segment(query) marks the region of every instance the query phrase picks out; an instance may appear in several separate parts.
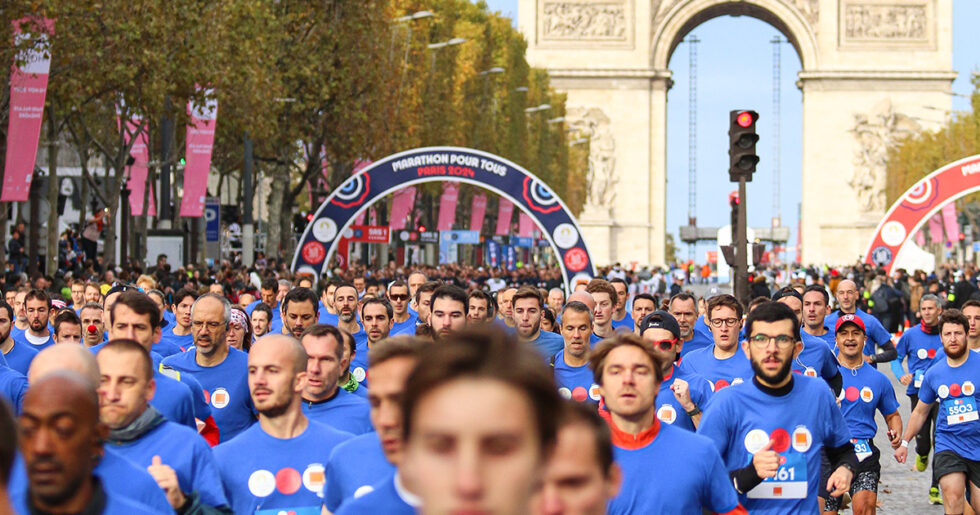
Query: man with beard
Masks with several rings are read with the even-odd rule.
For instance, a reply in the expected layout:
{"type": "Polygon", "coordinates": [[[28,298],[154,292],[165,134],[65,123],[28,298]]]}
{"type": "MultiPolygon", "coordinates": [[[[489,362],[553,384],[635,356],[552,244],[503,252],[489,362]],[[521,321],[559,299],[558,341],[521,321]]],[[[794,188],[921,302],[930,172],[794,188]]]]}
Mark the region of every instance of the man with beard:
{"type": "Polygon", "coordinates": [[[931,411],[938,402],[939,408],[935,433],[935,453],[933,465],[934,476],[938,478],[945,513],[963,513],[966,488],[970,489],[970,504],[974,511],[980,511],[980,425],[977,408],[978,400],[976,382],[980,376],[980,357],[969,350],[966,337],[969,330],[969,323],[959,310],[948,309],[940,317],[938,326],[945,356],[938,359],[925,373],[918,391],[918,403],[912,412],[895,457],[901,464],[907,459],[909,440],[918,434],[922,426],[927,423],[931,411]]]}
{"type": "Polygon", "coordinates": [[[551,364],[553,368],[555,381],[559,393],[563,398],[581,402],[598,403],[600,399],[599,389],[588,366],[591,349],[592,322],[593,310],[582,302],[570,300],[563,308],[561,315],[561,335],[563,339],[563,349],[552,358],[551,364]]]}
{"type": "Polygon", "coordinates": [[[407,284],[401,281],[395,281],[390,284],[385,293],[393,309],[393,315],[392,319],[393,323],[390,333],[392,336],[401,334],[414,335],[418,321],[418,315],[409,312],[409,288],[407,284]]]}
{"type": "Polygon", "coordinates": [[[152,362],[144,347],[133,340],[113,340],[98,351],[97,358],[101,375],[101,383],[99,387],[101,420],[109,429],[108,442],[114,450],[136,464],[147,468],[165,494],[172,507],[182,513],[197,510],[200,506],[223,507],[227,504],[209,446],[194,430],[169,420],[150,403],[156,392],[152,362]]]}
{"type": "Polygon", "coordinates": [[[104,320],[103,308],[100,304],[94,303],[86,303],[82,308],[80,312],[80,316],[82,328],[82,344],[90,348],[103,342],[105,329],[104,320]]]}
{"type": "MultiPolygon", "coordinates": [[[[873,444],[877,430],[874,412],[879,411],[884,417],[888,427],[889,440],[893,449],[898,448],[902,426],[894,389],[886,376],[866,363],[862,356],[866,337],[863,322],[859,317],[850,314],[839,317],[835,329],[840,370],[843,377],[843,392],[838,397],[842,414],[850,430],[855,451],[859,464],[850,490],[854,514],[873,513],[876,505],[878,484],[880,476],[880,450],[873,444]]],[[[823,513],[838,513],[842,498],[829,497],[824,491],[820,496],[823,513]]],[[[829,465],[822,471],[827,474],[829,465]]]]}
{"type": "Polygon", "coordinates": [[[310,419],[352,434],[363,434],[371,431],[368,403],[362,398],[339,387],[338,380],[341,374],[344,351],[343,337],[339,329],[329,325],[317,324],[306,329],[301,336],[300,341],[308,357],[306,372],[306,384],[302,393],[302,408],[305,415],[310,419]]]}
{"type": "Polygon", "coordinates": [[[467,314],[467,320],[469,324],[477,325],[490,323],[494,320],[496,311],[492,297],[486,292],[482,290],[474,290],[468,295],[467,300],[468,305],[467,314]]]}
{"type": "MultiPolygon", "coordinates": [[[[683,343],[683,349],[681,356],[686,358],[687,354],[705,348],[711,347],[713,342],[706,338],[695,329],[699,316],[698,301],[692,294],[682,292],[671,297],[668,303],[668,310],[678,323],[680,328],[680,337],[683,343]]],[[[714,342],[718,341],[709,322],[711,312],[706,312],[705,321],[709,326],[714,342]]],[[[741,325],[741,315],[739,315],[739,325],[741,325]]]]}
{"type": "MultiPolygon", "coordinates": [[[[49,312],[51,308],[51,300],[48,294],[43,290],[35,289],[26,293],[24,301],[24,310],[27,317],[28,326],[25,332],[21,334],[19,341],[26,344],[39,351],[55,343],[52,332],[49,328],[49,312]]],[[[18,339],[16,333],[13,338],[18,339]]]]}
{"type": "MultiPolygon", "coordinates": [[[[175,323],[163,330],[161,337],[161,342],[165,348],[187,350],[194,342],[191,313],[191,309],[198,297],[197,293],[190,289],[183,288],[175,292],[171,309],[175,315],[175,323]]],[[[107,303],[104,308],[110,309],[107,303]]]]}
{"type": "Polygon", "coordinates": [[[14,491],[13,503],[18,513],[97,513],[105,515],[144,513],[159,513],[149,506],[141,505],[121,495],[109,495],[102,480],[93,473],[103,454],[103,442],[107,433],[106,427],[99,421],[99,404],[94,385],[78,374],[62,371],[49,374],[33,385],[25,398],[24,412],[19,419],[19,444],[26,468],[29,486],[25,491],[14,491]]]}
{"type": "Polygon", "coordinates": [[[319,513],[322,505],[324,468],[331,451],[352,435],[308,419],[303,413],[301,393],[306,383],[307,356],[302,346],[293,338],[283,335],[268,335],[255,343],[247,356],[247,378],[249,394],[259,414],[259,421],[233,439],[214,448],[214,454],[225,491],[234,513],[278,512],[319,513]]]}
{"type": "Polygon", "coordinates": [[[660,385],[656,399],[657,417],[660,421],[694,432],[699,423],[703,411],[707,409],[712,393],[712,385],[704,377],[681,368],[675,362],[682,349],[683,343],[679,338],[680,330],[675,319],[667,311],[655,311],[642,320],[640,326],[640,337],[651,344],[653,352],[659,359],[662,364],[662,373],[664,378],[660,385]]]}
{"type": "Polygon", "coordinates": [[[417,308],[417,321],[416,334],[419,334],[420,329],[424,333],[428,333],[431,326],[431,303],[433,293],[443,284],[437,281],[429,281],[419,285],[415,291],[414,297],[417,308]]]}
{"type": "MultiPolygon", "coordinates": [[[[713,296],[708,302],[706,314],[713,338],[713,345],[686,354],[681,362],[681,368],[700,375],[712,383],[716,392],[730,385],[738,384],[748,380],[753,374],[751,366],[744,352],[739,348],[738,337],[742,324],[742,306],[733,295],[725,294],[713,296]]],[[[684,329],[681,325],[680,334],[683,343],[684,329]]]]}
{"type": "Polygon", "coordinates": [[[434,291],[431,298],[431,310],[430,323],[433,338],[437,340],[445,338],[454,332],[461,331],[465,327],[468,305],[465,291],[454,285],[442,285],[434,291]]]}
{"type": "Polygon", "coordinates": [[[618,277],[610,279],[609,283],[612,285],[616,292],[615,307],[612,316],[612,327],[619,332],[635,332],[635,324],[627,309],[629,297],[628,285],[624,279],[618,277]]]}
{"type": "Polygon", "coordinates": [[[745,514],[731,486],[721,458],[709,439],[662,422],[657,418],[655,401],[663,378],[663,365],[649,343],[629,332],[605,340],[598,345],[590,358],[590,364],[609,413],[607,421],[611,432],[615,461],[623,470],[623,485],[618,495],[609,503],[609,514],[656,513],[700,513],[704,510],[725,514],[745,514]]]}
{"type": "MultiPolygon", "coordinates": [[[[338,329],[345,331],[354,338],[357,354],[362,354],[361,349],[366,349],[367,341],[367,332],[363,330],[357,319],[357,312],[358,302],[357,291],[351,283],[340,283],[335,291],[334,304],[338,313],[338,329]]],[[[352,377],[365,387],[366,375],[366,367],[361,367],[361,371],[357,370],[358,355],[352,357],[350,368],[352,377]]]]}
{"type": "Polygon", "coordinates": [[[814,513],[821,484],[821,449],[826,452],[832,472],[825,484],[830,496],[839,496],[849,491],[858,462],[850,438],[850,433],[833,396],[823,381],[792,373],[793,361],[801,349],[800,326],[793,311],[785,304],[768,302],[751,311],[746,322],[746,338],[741,347],[749,358],[754,375],[751,381],[731,386],[714,394],[710,408],[702,418],[698,433],[713,440],[723,459],[743,505],[752,514],[814,513]]]}
{"type": "Polygon", "coordinates": [[[269,326],[272,314],[271,308],[263,303],[260,303],[255,306],[251,313],[251,321],[253,330],[254,340],[255,340],[269,333],[269,326]]]}
{"type": "Polygon", "coordinates": [[[634,321],[635,328],[638,328],[643,319],[648,315],[657,310],[657,304],[656,300],[652,295],[645,293],[640,293],[634,297],[632,305],[631,315],[634,321]]]}
{"type": "Polygon", "coordinates": [[[368,352],[371,347],[378,342],[388,337],[392,326],[392,314],[393,310],[390,304],[380,299],[368,297],[361,306],[361,318],[364,330],[367,336],[365,341],[358,342],[350,366],[352,373],[359,381],[363,387],[367,388],[368,352]]]}
{"type": "Polygon", "coordinates": [[[282,334],[290,335],[298,340],[307,328],[317,323],[317,299],[313,291],[307,288],[296,288],[289,291],[282,300],[282,334]]]}
{"type": "Polygon", "coordinates": [[[225,297],[209,293],[198,298],[191,308],[194,348],[182,353],[171,356],[163,360],[163,364],[180,372],[194,376],[204,389],[205,397],[212,409],[212,415],[220,432],[220,442],[226,442],[252,425],[255,419],[246,376],[247,354],[228,345],[225,337],[230,319],[231,304],[225,297]]]}
{"type": "Polygon", "coordinates": [[[32,361],[38,352],[28,344],[16,342],[12,337],[11,334],[13,328],[14,310],[9,304],[4,303],[0,303],[0,350],[9,367],[14,370],[26,376],[32,361]]]}
{"type": "Polygon", "coordinates": [[[564,342],[561,336],[552,332],[540,330],[541,321],[545,304],[540,292],[534,286],[521,286],[512,298],[512,307],[518,340],[532,345],[549,361],[562,349],[564,342]]]}
{"type": "Polygon", "coordinates": [[[378,343],[369,353],[372,384],[369,393],[371,422],[376,432],[358,436],[338,446],[332,453],[326,469],[325,506],[334,513],[392,513],[383,509],[401,500],[403,508],[409,504],[394,487],[395,475],[403,452],[401,397],[408,377],[414,368],[421,354],[430,343],[409,338],[393,338],[378,343]]]}

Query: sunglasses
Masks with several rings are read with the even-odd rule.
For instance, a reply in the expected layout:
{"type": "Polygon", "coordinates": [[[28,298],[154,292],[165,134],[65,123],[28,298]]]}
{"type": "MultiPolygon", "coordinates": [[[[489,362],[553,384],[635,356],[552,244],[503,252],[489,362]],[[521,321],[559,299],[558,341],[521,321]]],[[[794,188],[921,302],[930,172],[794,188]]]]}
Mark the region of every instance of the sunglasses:
{"type": "Polygon", "coordinates": [[[653,341],[650,343],[664,351],[669,351],[673,349],[676,344],[678,340],[676,339],[653,341]]]}
{"type": "Polygon", "coordinates": [[[389,298],[394,301],[404,301],[409,299],[409,295],[407,294],[390,294],[389,298]]]}

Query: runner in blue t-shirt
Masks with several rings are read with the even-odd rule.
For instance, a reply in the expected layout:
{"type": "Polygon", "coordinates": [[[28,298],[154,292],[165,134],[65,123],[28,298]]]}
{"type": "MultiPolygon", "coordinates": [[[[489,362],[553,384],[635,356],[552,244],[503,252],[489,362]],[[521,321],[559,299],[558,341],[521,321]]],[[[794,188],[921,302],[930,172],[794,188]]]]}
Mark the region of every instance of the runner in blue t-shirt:
{"type": "MultiPolygon", "coordinates": [[[[680,328],[680,337],[683,342],[683,346],[681,350],[681,356],[686,357],[689,353],[710,347],[715,340],[710,333],[706,334],[696,330],[699,318],[698,309],[698,303],[696,297],[688,293],[683,292],[675,295],[668,301],[668,311],[677,321],[680,328]]],[[[710,312],[705,314],[710,319],[710,312]]]]}
{"type": "Polygon", "coordinates": [[[330,453],[338,445],[352,436],[309,419],[302,414],[300,393],[294,389],[299,374],[306,371],[305,354],[300,344],[290,337],[282,335],[271,335],[257,341],[247,356],[248,391],[259,415],[259,421],[233,438],[215,447],[213,451],[225,493],[234,513],[269,513],[290,512],[301,515],[321,513],[325,480],[325,466],[330,453]]]}
{"type": "Polygon", "coordinates": [[[564,348],[552,358],[551,363],[558,392],[563,398],[581,402],[599,403],[601,397],[591,369],[587,366],[592,346],[588,339],[592,332],[592,312],[584,303],[577,301],[569,301],[563,308],[561,314],[561,328],[564,348]]]}
{"type": "Polygon", "coordinates": [[[14,327],[13,322],[14,318],[13,313],[13,308],[8,304],[4,303],[0,303],[0,352],[2,352],[4,360],[10,368],[26,376],[30,366],[31,362],[38,352],[29,346],[24,344],[18,343],[12,338],[11,332],[14,327]]]}
{"type": "Polygon", "coordinates": [[[212,407],[212,415],[220,432],[220,442],[226,442],[255,422],[254,410],[248,391],[246,372],[247,368],[247,354],[237,349],[229,347],[225,338],[228,321],[224,315],[230,311],[230,305],[226,299],[215,294],[206,294],[194,302],[192,322],[195,336],[194,349],[163,359],[163,364],[183,373],[193,375],[204,389],[205,399],[212,407]]]}
{"type": "Polygon", "coordinates": [[[864,353],[872,366],[877,368],[877,364],[891,361],[896,358],[895,347],[891,339],[891,335],[876,317],[858,308],[857,303],[859,293],[855,282],[848,279],[839,281],[835,295],[839,306],[838,310],[827,315],[824,322],[827,327],[835,327],[837,319],[842,315],[850,313],[859,316],[865,323],[868,337],[864,353]]]}
{"type": "Polygon", "coordinates": [[[358,300],[357,291],[351,283],[340,283],[334,291],[334,305],[337,310],[339,319],[337,327],[345,331],[352,336],[355,342],[356,351],[350,362],[350,368],[351,376],[363,387],[367,387],[367,382],[368,356],[368,338],[367,333],[357,321],[357,308],[358,300]]]}
{"type": "Polygon", "coordinates": [[[612,278],[608,281],[614,288],[616,292],[616,304],[611,319],[611,323],[614,330],[618,332],[635,332],[636,325],[628,310],[629,298],[628,285],[624,279],[618,278],[612,278]]]}
{"type": "Polygon", "coordinates": [[[907,459],[909,439],[918,434],[933,407],[938,404],[939,410],[936,422],[933,470],[942,491],[942,501],[946,513],[963,513],[966,489],[970,488],[970,504],[975,511],[980,511],[980,430],[977,384],[980,380],[980,356],[969,351],[966,336],[969,330],[969,323],[959,310],[949,309],[939,319],[939,330],[946,356],[944,361],[935,364],[926,371],[918,391],[918,403],[912,413],[902,437],[901,445],[895,452],[895,457],[901,464],[907,459]]]}
{"type": "Polygon", "coordinates": [[[512,300],[513,306],[513,314],[518,340],[532,345],[543,355],[545,359],[550,361],[564,346],[564,339],[556,333],[541,330],[541,321],[545,304],[543,296],[534,286],[522,286],[514,295],[512,300]]]}
{"type": "MultiPolygon", "coordinates": [[[[843,387],[838,399],[841,411],[852,437],[852,443],[859,463],[850,491],[855,513],[871,513],[876,505],[878,484],[880,476],[880,450],[873,444],[877,431],[875,412],[880,412],[884,416],[888,429],[888,436],[893,449],[899,446],[902,424],[894,389],[886,376],[866,363],[862,356],[866,338],[863,321],[855,315],[844,315],[838,319],[835,330],[843,387]]],[[[830,497],[824,492],[821,496],[824,513],[840,511],[841,497],[830,497]]],[[[830,472],[828,463],[823,469],[822,479],[825,484],[830,472]]]]}
{"type": "Polygon", "coordinates": [[[357,435],[373,431],[369,416],[370,408],[366,400],[339,387],[338,382],[341,372],[344,350],[343,337],[338,329],[333,326],[319,324],[306,330],[300,342],[306,351],[308,359],[306,384],[302,393],[302,410],[311,419],[342,431],[357,435]]]}
{"type": "MultiPolygon", "coordinates": [[[[731,294],[721,294],[708,299],[707,314],[714,340],[712,346],[700,349],[685,355],[681,349],[683,357],[680,363],[680,368],[703,377],[713,384],[713,391],[717,392],[730,385],[737,384],[747,381],[753,376],[751,365],[739,345],[738,336],[742,322],[742,306],[731,294]]],[[[683,328],[681,334],[683,338],[683,328]]]]}
{"type": "Polygon", "coordinates": [[[674,317],[665,311],[655,311],[641,321],[641,337],[652,344],[654,354],[661,358],[663,378],[656,398],[657,416],[660,421],[694,432],[700,420],[702,411],[707,409],[713,392],[711,382],[699,375],[680,368],[675,362],[681,350],[682,343],[679,338],[680,330],[674,317]]]}
{"type": "Polygon", "coordinates": [[[192,328],[191,309],[198,297],[197,292],[183,287],[175,293],[171,309],[175,314],[175,323],[167,326],[162,330],[161,342],[169,353],[176,348],[186,352],[194,343],[192,328]]]}
{"type": "Polygon", "coordinates": [[[388,287],[386,293],[387,298],[393,309],[393,325],[389,335],[393,336],[403,334],[414,336],[418,320],[417,314],[410,313],[408,309],[410,297],[408,285],[401,281],[394,281],[388,287]]]}
{"type": "Polygon", "coordinates": [[[825,485],[834,497],[848,492],[858,463],[850,439],[850,433],[833,396],[824,382],[791,372],[793,359],[801,348],[798,318],[787,305],[776,302],[765,302],[749,313],[746,323],[747,340],[743,344],[755,374],[751,381],[730,387],[716,393],[698,428],[698,433],[714,441],[744,505],[752,514],[814,513],[820,488],[825,485]],[[826,452],[832,471],[827,482],[821,481],[821,449],[826,452]]]}
{"type": "MultiPolygon", "coordinates": [[[[836,396],[840,393],[842,380],[837,361],[831,349],[820,339],[807,333],[801,328],[800,336],[803,347],[793,360],[793,371],[809,377],[818,377],[823,378],[836,396]]],[[[802,325],[803,313],[803,298],[801,294],[791,287],[784,287],[773,294],[772,300],[787,305],[797,317],[797,321],[802,325]]]]}

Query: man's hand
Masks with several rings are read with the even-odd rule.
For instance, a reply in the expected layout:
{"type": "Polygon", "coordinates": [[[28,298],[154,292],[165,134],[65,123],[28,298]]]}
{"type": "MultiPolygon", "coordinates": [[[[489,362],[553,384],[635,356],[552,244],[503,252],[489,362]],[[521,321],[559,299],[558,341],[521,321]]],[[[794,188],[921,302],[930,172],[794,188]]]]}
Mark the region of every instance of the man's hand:
{"type": "Polygon", "coordinates": [[[907,457],[908,451],[907,447],[901,446],[894,451],[894,456],[897,462],[901,463],[905,463],[907,457]]]}
{"type": "Polygon", "coordinates": [[[888,435],[890,439],[890,444],[893,449],[899,449],[901,442],[901,436],[900,432],[893,431],[889,430],[888,435]]]}
{"type": "Polygon", "coordinates": [[[829,478],[826,487],[830,494],[831,497],[838,497],[849,491],[853,477],[852,471],[846,467],[840,465],[829,478]]]}
{"type": "Polygon", "coordinates": [[[159,455],[152,457],[152,464],[147,469],[158,485],[164,492],[170,505],[176,510],[185,504],[185,497],[179,486],[177,475],[173,469],[167,465],[163,464],[159,455]]]}
{"type": "Polygon", "coordinates": [[[873,356],[865,355],[867,354],[862,354],[864,361],[869,364],[874,364],[875,362],[873,356]]]}
{"type": "Polygon", "coordinates": [[[899,380],[902,384],[907,386],[908,385],[912,382],[913,378],[913,374],[909,373],[906,373],[899,378],[899,380]]]}
{"type": "Polygon", "coordinates": [[[779,466],[779,454],[772,450],[773,440],[770,440],[765,447],[753,455],[752,463],[758,477],[764,479],[776,476],[779,466]]]}
{"type": "Polygon", "coordinates": [[[670,388],[677,400],[686,411],[691,411],[696,407],[691,400],[688,382],[680,378],[676,378],[670,388]]]}

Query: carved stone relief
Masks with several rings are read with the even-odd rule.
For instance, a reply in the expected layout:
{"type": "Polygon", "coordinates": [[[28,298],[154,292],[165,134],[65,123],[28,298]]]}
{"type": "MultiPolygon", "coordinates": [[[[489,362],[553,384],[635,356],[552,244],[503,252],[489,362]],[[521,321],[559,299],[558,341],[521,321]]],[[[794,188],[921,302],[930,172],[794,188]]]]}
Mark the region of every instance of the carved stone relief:
{"type": "Polygon", "coordinates": [[[618,181],[615,165],[615,142],[608,116],[599,108],[572,107],[568,109],[566,115],[572,130],[577,133],[579,138],[588,138],[590,147],[587,175],[588,191],[585,205],[607,208],[613,204],[616,196],[615,187],[618,181]]]}
{"type": "Polygon", "coordinates": [[[858,198],[860,210],[867,213],[883,213],[886,207],[886,164],[889,147],[898,140],[921,130],[920,125],[909,116],[895,112],[890,101],[886,99],[880,102],[868,113],[855,114],[855,123],[852,129],[858,144],[858,149],[854,160],[855,172],[849,183],[858,198]]]}
{"type": "Polygon", "coordinates": [[[545,1],[542,6],[540,32],[541,39],[545,41],[598,41],[625,42],[629,40],[629,25],[631,18],[626,0],[610,0],[599,2],[593,2],[581,0],[567,0],[563,1],[545,1]]]}
{"type": "Polygon", "coordinates": [[[846,41],[859,42],[926,42],[930,39],[929,20],[929,7],[926,2],[911,3],[896,1],[892,3],[844,3],[841,15],[843,23],[841,38],[846,41]]]}

